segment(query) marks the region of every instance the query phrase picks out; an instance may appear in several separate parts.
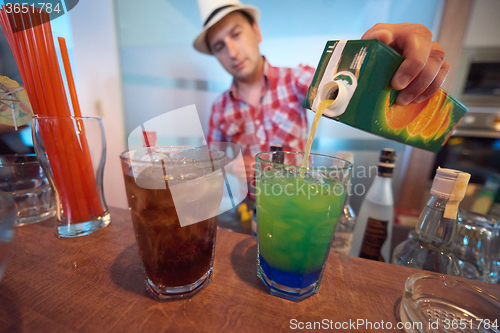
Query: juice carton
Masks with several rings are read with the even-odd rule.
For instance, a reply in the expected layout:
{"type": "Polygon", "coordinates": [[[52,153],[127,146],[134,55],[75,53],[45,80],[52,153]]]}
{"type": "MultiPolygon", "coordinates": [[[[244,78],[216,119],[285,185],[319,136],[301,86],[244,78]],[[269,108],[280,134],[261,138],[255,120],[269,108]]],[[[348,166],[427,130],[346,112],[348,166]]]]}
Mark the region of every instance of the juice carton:
{"type": "Polygon", "coordinates": [[[324,111],[324,116],[377,135],[436,153],[446,142],[468,109],[441,89],[430,98],[418,104],[411,104],[404,107],[393,104],[399,92],[391,88],[391,80],[404,58],[394,50],[379,40],[368,40],[328,41],[326,45],[305,99],[303,103],[303,107],[316,111],[323,100],[335,100],[324,111]]]}

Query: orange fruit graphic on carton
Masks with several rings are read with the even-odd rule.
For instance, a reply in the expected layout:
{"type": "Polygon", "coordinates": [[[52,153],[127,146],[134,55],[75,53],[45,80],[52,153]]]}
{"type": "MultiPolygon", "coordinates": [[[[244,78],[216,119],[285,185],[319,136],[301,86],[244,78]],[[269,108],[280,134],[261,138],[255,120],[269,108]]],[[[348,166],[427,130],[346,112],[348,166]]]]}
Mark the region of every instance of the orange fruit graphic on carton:
{"type": "MultiPolygon", "coordinates": [[[[452,103],[448,103],[442,108],[441,108],[428,125],[420,134],[422,138],[426,139],[430,138],[436,134],[441,128],[441,127],[445,122],[447,118],[450,113],[452,107],[452,103]]],[[[443,133],[447,127],[443,129],[443,133]]]]}
{"type": "Polygon", "coordinates": [[[433,140],[436,140],[440,138],[444,133],[449,126],[450,124],[451,119],[449,114],[446,118],[446,119],[438,131],[436,135],[433,140]]]}
{"type": "Polygon", "coordinates": [[[387,95],[385,114],[385,119],[387,124],[389,128],[395,130],[399,130],[405,128],[408,124],[414,120],[426,105],[426,103],[412,104],[405,106],[401,106],[394,103],[392,106],[389,106],[390,100],[390,94],[387,95]]]}
{"type": "Polygon", "coordinates": [[[407,127],[407,131],[410,136],[415,136],[421,133],[432,121],[435,116],[441,108],[446,98],[446,92],[441,89],[436,93],[429,99],[428,98],[427,104],[424,108],[413,121],[409,123],[407,127]]]}

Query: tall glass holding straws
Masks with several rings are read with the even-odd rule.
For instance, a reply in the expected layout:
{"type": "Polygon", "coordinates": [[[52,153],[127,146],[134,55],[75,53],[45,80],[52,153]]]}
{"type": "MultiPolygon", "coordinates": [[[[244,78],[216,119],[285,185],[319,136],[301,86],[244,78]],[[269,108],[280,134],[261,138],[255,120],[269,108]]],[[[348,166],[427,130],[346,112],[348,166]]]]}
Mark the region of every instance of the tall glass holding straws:
{"type": "Polygon", "coordinates": [[[66,117],[38,116],[33,119],[32,127],[35,149],[40,162],[55,192],[57,213],[56,235],[60,237],[75,237],[87,235],[110,224],[110,218],[103,192],[103,173],[106,150],[103,127],[100,118],[84,117],[66,117]]]}

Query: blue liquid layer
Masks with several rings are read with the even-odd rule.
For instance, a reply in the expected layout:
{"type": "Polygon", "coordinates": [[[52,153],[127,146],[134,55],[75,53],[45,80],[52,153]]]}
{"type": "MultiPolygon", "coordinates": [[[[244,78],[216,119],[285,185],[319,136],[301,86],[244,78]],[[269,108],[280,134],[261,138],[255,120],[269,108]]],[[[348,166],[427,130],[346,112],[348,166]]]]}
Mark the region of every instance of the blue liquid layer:
{"type": "Polygon", "coordinates": [[[266,260],[259,253],[260,266],[268,278],[274,282],[292,288],[302,289],[307,287],[318,281],[321,274],[321,269],[307,274],[303,274],[287,272],[274,268],[268,264],[266,260]]]}

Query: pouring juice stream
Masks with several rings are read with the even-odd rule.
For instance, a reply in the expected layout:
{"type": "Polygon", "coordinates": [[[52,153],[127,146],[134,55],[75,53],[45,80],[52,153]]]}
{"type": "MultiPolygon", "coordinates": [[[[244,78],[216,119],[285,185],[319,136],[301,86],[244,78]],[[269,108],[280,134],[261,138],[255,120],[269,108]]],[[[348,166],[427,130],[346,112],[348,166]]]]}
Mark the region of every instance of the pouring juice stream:
{"type": "Polygon", "coordinates": [[[311,127],[306,146],[304,157],[301,168],[300,176],[304,178],[307,167],[307,162],[309,158],[310,153],[312,144],[318,124],[320,119],[323,114],[324,110],[334,102],[334,100],[325,100],[320,103],[318,107],[313,121],[311,127]]]}

